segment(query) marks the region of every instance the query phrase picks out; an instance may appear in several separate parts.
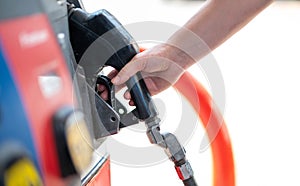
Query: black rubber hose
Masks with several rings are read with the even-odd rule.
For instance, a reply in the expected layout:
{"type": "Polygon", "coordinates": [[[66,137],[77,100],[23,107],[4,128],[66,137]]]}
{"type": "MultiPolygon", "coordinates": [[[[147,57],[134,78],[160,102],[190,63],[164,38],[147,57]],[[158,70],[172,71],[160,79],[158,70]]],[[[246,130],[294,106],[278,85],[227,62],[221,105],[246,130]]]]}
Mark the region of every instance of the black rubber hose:
{"type": "Polygon", "coordinates": [[[185,180],[183,180],[184,186],[197,186],[197,184],[193,176],[185,180]]]}

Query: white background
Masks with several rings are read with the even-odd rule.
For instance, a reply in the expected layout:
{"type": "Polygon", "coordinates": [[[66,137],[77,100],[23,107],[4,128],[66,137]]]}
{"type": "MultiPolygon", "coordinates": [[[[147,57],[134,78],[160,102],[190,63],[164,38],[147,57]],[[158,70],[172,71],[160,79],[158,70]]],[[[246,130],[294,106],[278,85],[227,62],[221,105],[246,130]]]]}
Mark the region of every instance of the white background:
{"type": "MultiPolygon", "coordinates": [[[[226,106],[224,115],[231,138],[233,146],[236,168],[236,177],[237,185],[244,186],[289,185],[289,186],[300,185],[299,173],[300,169],[300,153],[299,149],[300,137],[299,133],[300,79],[300,3],[288,2],[275,2],[240,31],[213,52],[223,75],[226,93],[226,106]]],[[[161,21],[181,25],[200,9],[202,2],[198,1],[160,0],[85,0],[87,10],[92,11],[104,8],[117,17],[122,24],[127,24],[144,21],[161,21]]],[[[123,166],[113,162],[111,166],[112,186],[129,185],[133,186],[138,185],[150,186],[155,185],[182,185],[178,179],[171,162],[166,161],[157,165],[148,167],[138,168],[123,166]]],[[[204,132],[200,124],[186,147],[188,157],[193,167],[199,185],[211,185],[212,174],[210,150],[199,153],[200,140],[204,132]]],[[[123,142],[135,145],[148,145],[142,134],[130,135],[124,130],[116,138],[121,140],[128,139],[123,142]]],[[[175,108],[169,100],[175,93],[171,90],[160,97],[166,101],[167,113],[164,117],[175,118],[182,111],[175,108]]],[[[199,73],[194,73],[196,77],[209,88],[209,82],[199,73]]],[[[170,123],[162,123],[162,129],[172,131],[175,127],[170,123]]]]}

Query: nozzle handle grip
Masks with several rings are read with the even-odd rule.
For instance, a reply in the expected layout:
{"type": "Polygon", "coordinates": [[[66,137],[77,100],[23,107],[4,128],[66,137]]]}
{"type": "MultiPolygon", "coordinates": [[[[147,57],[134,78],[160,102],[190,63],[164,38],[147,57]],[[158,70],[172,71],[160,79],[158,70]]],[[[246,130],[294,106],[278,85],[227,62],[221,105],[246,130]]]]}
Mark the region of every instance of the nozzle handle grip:
{"type": "Polygon", "coordinates": [[[143,120],[144,120],[150,117],[151,115],[151,110],[152,106],[151,97],[148,89],[144,81],[140,72],[138,72],[138,73],[130,78],[129,79],[126,83],[127,86],[130,92],[132,98],[135,104],[136,108],[134,113],[137,118],[143,120]]]}

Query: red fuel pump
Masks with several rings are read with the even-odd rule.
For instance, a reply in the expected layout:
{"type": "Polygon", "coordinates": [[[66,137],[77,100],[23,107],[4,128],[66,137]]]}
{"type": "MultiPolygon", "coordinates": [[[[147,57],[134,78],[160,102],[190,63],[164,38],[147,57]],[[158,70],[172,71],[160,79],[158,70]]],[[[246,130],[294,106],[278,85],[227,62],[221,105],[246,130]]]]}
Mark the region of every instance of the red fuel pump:
{"type": "MultiPolygon", "coordinates": [[[[116,134],[122,128],[144,121],[147,127],[147,134],[151,143],[158,145],[168,152],[169,158],[174,162],[177,173],[185,185],[196,185],[191,167],[185,156],[185,151],[173,134],[161,134],[159,128],[159,118],[154,104],[140,73],[133,77],[126,83],[137,107],[129,113],[114,96],[114,88],[108,78],[97,73],[103,66],[108,65],[120,70],[139,50],[133,38],[111,14],[104,9],[90,15],[81,9],[78,1],[46,0],[42,2],[37,0],[26,0],[23,6],[17,6],[20,2],[16,0],[0,1],[0,145],[0,185],[93,185],[110,186],[110,178],[109,155],[95,156],[94,150],[101,145],[106,136],[116,134]],[[94,89],[98,84],[106,85],[110,93],[108,100],[103,100],[94,89]],[[97,48],[96,53],[85,53],[90,46],[97,48]],[[114,34],[110,35],[104,34],[112,29],[114,34]],[[99,35],[103,40],[103,34],[106,42],[99,42],[99,35]],[[123,112],[118,112],[121,108],[123,112]]],[[[213,102],[205,89],[191,75],[186,73],[175,86],[191,103],[205,126],[210,122],[216,126],[221,126],[218,136],[211,143],[214,165],[214,186],[235,186],[234,164],[230,139],[224,121],[217,119],[221,117],[218,111],[214,109],[213,102]]]]}

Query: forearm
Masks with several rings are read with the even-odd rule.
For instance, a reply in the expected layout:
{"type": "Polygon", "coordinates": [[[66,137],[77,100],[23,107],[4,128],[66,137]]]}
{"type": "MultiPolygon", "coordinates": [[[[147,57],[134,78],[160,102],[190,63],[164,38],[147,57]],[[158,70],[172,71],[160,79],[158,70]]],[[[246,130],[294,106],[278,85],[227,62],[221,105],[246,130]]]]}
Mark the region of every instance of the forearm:
{"type": "MultiPolygon", "coordinates": [[[[167,79],[169,83],[169,85],[175,82],[185,70],[221,44],[240,29],[273,1],[271,0],[207,0],[206,3],[197,14],[190,19],[186,24],[171,36],[167,43],[161,44],[135,56],[131,62],[126,65],[112,81],[113,83],[118,85],[123,83],[138,71],[142,71],[148,73],[155,73],[167,79]],[[170,76],[172,78],[166,78],[170,76]]],[[[154,93],[159,92],[168,86],[160,86],[157,82],[157,89],[154,93]]]]}
{"type": "Polygon", "coordinates": [[[174,45],[188,55],[184,55],[177,52],[178,57],[173,56],[183,68],[187,68],[200,59],[212,50],[219,46],[231,36],[239,30],[251,20],[260,12],[270,4],[273,0],[208,0],[198,13],[194,16],[179,30],[168,40],[169,44],[174,45]]]}

